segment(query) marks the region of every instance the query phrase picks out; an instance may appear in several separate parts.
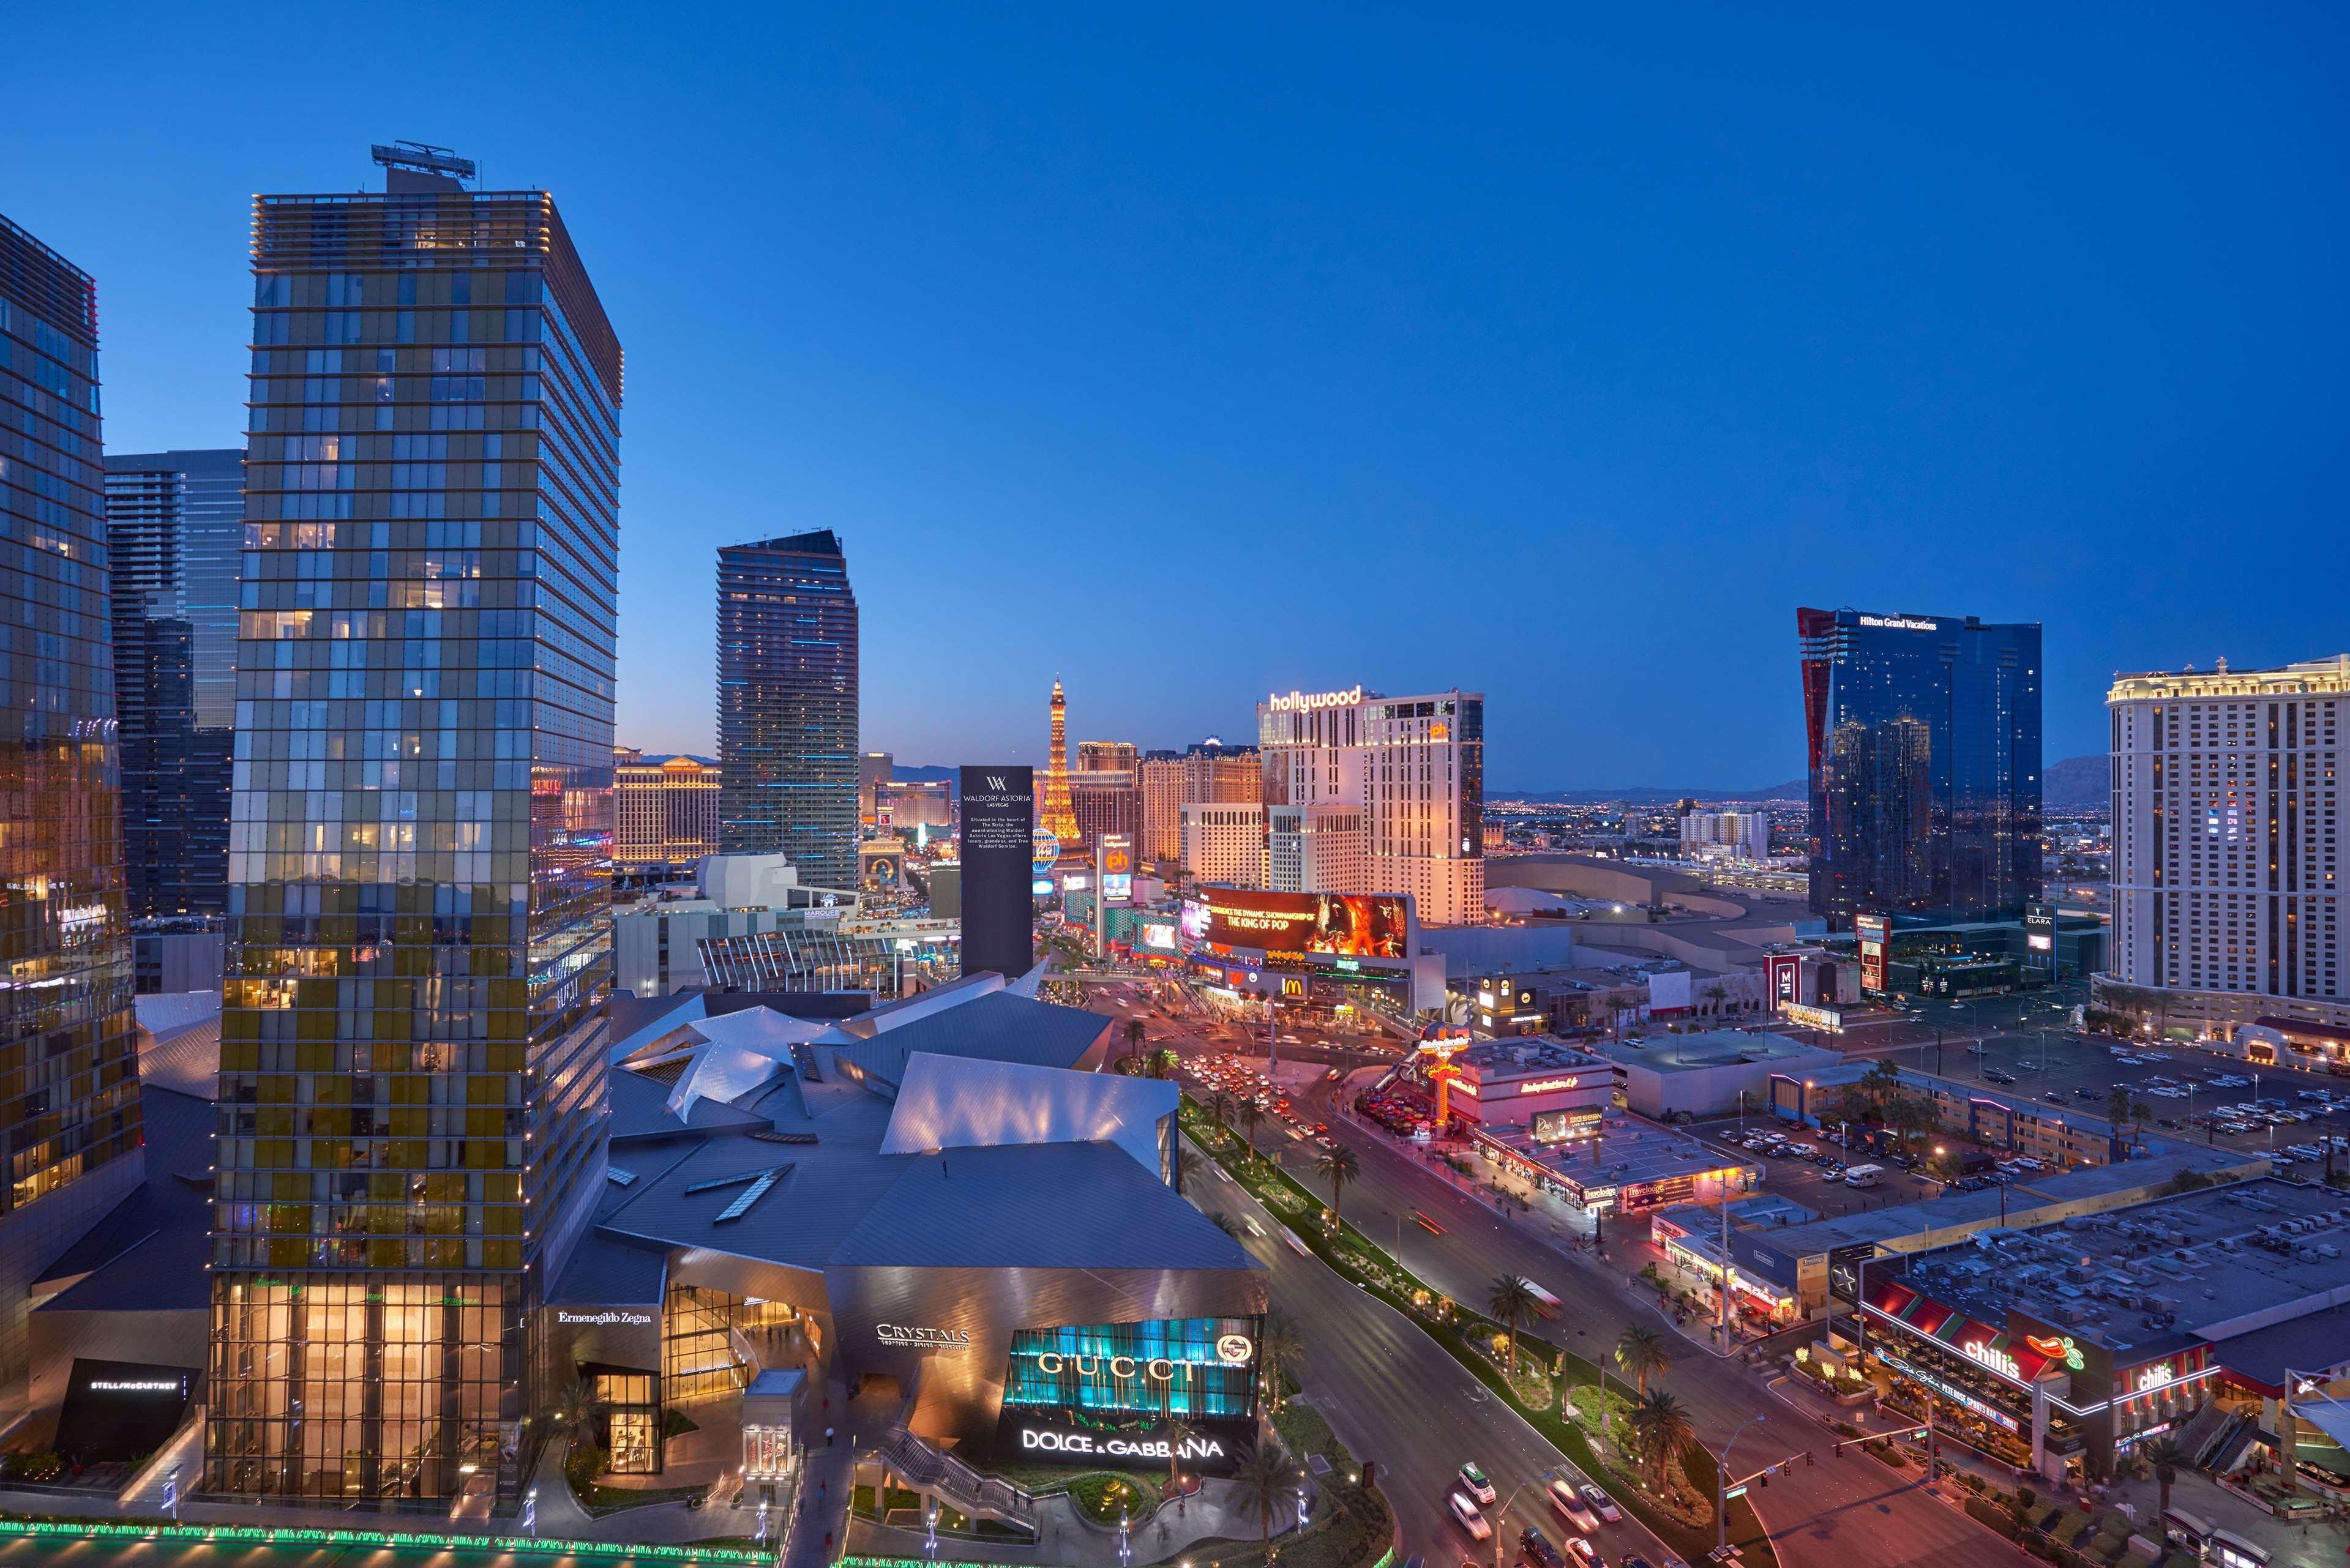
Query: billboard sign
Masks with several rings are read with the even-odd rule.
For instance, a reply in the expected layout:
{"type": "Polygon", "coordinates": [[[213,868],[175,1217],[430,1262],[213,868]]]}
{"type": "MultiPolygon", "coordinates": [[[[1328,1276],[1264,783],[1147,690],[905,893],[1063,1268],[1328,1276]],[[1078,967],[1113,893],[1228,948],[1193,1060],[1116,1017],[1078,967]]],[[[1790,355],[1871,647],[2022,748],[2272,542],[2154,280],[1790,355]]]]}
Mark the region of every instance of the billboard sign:
{"type": "Polygon", "coordinates": [[[1125,835],[1103,836],[1097,847],[1097,862],[1104,905],[1125,904],[1131,902],[1134,868],[1134,847],[1131,836],[1125,835]]]}
{"type": "Polygon", "coordinates": [[[1861,972],[1861,983],[1864,992],[1883,993],[1886,982],[1886,952],[1889,929],[1889,918],[1884,915],[1862,913],[1856,916],[1856,928],[1861,972]]]}
{"type": "Polygon", "coordinates": [[[2056,925],[2056,914],[2053,905],[2043,902],[2026,903],[2023,919],[2026,945],[2031,953],[2049,955],[2049,961],[2053,962],[2056,925]]]}
{"type": "Polygon", "coordinates": [[[1026,766],[965,766],[960,770],[962,929],[961,965],[963,975],[992,971],[1011,979],[1024,974],[1034,964],[1034,898],[1052,891],[1049,880],[1039,890],[1034,869],[1035,794],[1033,770],[1026,766]]]}
{"type": "Polygon", "coordinates": [[[1766,957],[1766,972],[1771,1006],[1775,1010],[1796,1004],[1801,1002],[1800,992],[1801,958],[1794,954],[1773,954],[1766,957]]]}
{"type": "Polygon", "coordinates": [[[1175,924],[1162,921],[1139,923],[1135,929],[1134,946],[1139,949],[1170,954],[1178,951],[1178,929],[1175,924]]]}
{"type": "MultiPolygon", "coordinates": [[[[1201,889],[1198,898],[1201,940],[1211,944],[1273,952],[1332,954],[1356,958],[1405,959],[1410,955],[1411,913],[1409,898],[1399,895],[1351,895],[1290,893],[1213,887],[1201,889]]],[[[1187,904],[1186,924],[1191,923],[1187,904]]]]}

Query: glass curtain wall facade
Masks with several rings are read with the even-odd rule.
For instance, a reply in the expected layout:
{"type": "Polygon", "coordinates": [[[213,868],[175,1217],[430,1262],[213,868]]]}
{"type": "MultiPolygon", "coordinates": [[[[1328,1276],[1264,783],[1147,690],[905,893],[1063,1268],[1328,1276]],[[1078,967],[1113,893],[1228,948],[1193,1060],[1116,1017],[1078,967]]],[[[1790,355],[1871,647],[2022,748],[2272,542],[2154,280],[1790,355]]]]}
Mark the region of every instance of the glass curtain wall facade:
{"type": "Polygon", "coordinates": [[[2041,892],[2042,740],[2041,629],[2037,624],[1991,625],[1975,619],[1808,609],[1798,610],[1810,784],[1810,908],[1841,929],[1860,911],[1882,913],[1909,924],[2016,919],[2041,892]]]}
{"type": "Polygon", "coordinates": [[[849,890],[857,887],[859,688],[858,614],[841,545],[834,534],[825,530],[723,548],[718,552],[716,716],[723,791],[719,837],[723,854],[784,854],[797,869],[801,886],[849,890]]]}
{"type": "Polygon", "coordinates": [[[243,451],[228,449],[109,455],[105,466],[128,908],[132,919],[222,914],[225,909],[231,753],[234,723],[239,565],[244,529],[243,451]]]}
{"type": "Polygon", "coordinates": [[[517,1489],[521,1425],[546,1393],[526,1327],[602,1187],[610,849],[620,348],[549,195],[483,192],[395,171],[383,194],[259,196],[254,216],[255,297],[213,1259],[213,1339],[204,1487],[214,1491],[351,1501],[450,1497],[474,1473],[517,1489]]]}
{"type": "Polygon", "coordinates": [[[142,1179],[132,971],[124,912],[115,706],[109,634],[94,281],[20,228],[0,216],[0,940],[7,984],[0,1003],[0,1138],[8,1164],[0,1189],[0,1384],[21,1378],[28,1367],[26,1290],[35,1275],[142,1179]]]}

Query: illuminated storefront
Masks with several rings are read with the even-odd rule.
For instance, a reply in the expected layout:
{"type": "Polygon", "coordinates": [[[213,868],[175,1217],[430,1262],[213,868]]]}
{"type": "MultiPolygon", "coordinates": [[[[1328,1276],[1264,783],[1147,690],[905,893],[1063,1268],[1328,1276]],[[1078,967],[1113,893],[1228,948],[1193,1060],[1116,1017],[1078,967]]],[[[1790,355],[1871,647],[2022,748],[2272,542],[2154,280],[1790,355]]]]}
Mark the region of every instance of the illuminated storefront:
{"type": "Polygon", "coordinates": [[[1888,1405],[1923,1418],[1931,1394],[1936,1416],[1959,1438],[2001,1460],[2057,1478],[2109,1473],[2116,1457],[2171,1428],[2194,1413],[2219,1371],[2208,1344],[2196,1343],[2125,1361],[2093,1337],[2074,1334],[2011,1307],[2002,1326],[1973,1316],[1895,1280],[1872,1285],[1868,1306],[1873,1367],[1884,1377],[1888,1405]]]}
{"type": "Polygon", "coordinates": [[[1003,1394],[997,1457],[1005,1460],[1077,1464],[1133,1460],[1181,1463],[1208,1473],[1227,1473],[1256,1431],[1261,1317],[1194,1318],[1019,1331],[1014,1334],[1003,1394]]]}

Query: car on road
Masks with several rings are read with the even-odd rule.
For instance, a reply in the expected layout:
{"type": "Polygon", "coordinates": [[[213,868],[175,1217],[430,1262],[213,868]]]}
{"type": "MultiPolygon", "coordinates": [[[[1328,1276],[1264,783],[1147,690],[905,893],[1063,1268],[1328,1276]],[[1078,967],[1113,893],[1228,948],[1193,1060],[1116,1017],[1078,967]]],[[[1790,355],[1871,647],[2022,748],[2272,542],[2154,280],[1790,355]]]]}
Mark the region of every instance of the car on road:
{"type": "Polygon", "coordinates": [[[1530,1526],[1522,1531],[1519,1540],[1520,1558],[1532,1568],[1565,1568],[1565,1560],[1557,1548],[1552,1544],[1540,1530],[1530,1526]]]}
{"type": "Polygon", "coordinates": [[[1492,1481],[1474,1461],[1462,1463],[1458,1473],[1461,1484],[1472,1499],[1480,1504],[1491,1506],[1496,1500],[1496,1490],[1492,1481]]]}
{"type": "Polygon", "coordinates": [[[1576,1568],[1605,1568],[1605,1560],[1589,1542],[1576,1536],[1565,1537],[1563,1544],[1576,1568]]]}
{"type": "Polygon", "coordinates": [[[1448,1507],[1456,1521],[1472,1539],[1482,1542],[1491,1539],[1492,1528],[1476,1505],[1465,1493],[1456,1490],[1449,1495],[1448,1507]]]}
{"type": "Polygon", "coordinates": [[[1553,1506],[1577,1530],[1586,1533],[1593,1532],[1599,1528],[1599,1519],[1571,1480],[1555,1477],[1548,1482],[1546,1490],[1553,1506]]]}
{"type": "MultiPolygon", "coordinates": [[[[1417,1224],[1432,1234],[1440,1235],[1445,1234],[1445,1228],[1423,1212],[1414,1210],[1411,1215],[1417,1224]]],[[[1482,1501],[1492,1501],[1489,1498],[1482,1501]]]]}
{"type": "Polygon", "coordinates": [[[1604,1521],[1613,1523],[1620,1521],[1621,1513],[1610,1497],[1597,1485],[1586,1482],[1579,1489],[1585,1499],[1604,1521]]]}

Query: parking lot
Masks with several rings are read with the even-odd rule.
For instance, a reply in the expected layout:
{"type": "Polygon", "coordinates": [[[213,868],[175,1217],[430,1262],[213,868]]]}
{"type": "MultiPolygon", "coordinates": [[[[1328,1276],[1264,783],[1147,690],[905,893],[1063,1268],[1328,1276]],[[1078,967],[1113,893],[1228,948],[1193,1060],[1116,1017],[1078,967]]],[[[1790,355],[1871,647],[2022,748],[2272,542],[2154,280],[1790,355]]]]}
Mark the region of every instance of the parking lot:
{"type": "MultiPolygon", "coordinates": [[[[2288,1158],[2294,1147],[2315,1151],[2298,1161],[2312,1168],[2288,1174],[2317,1176],[2325,1137],[2350,1138],[2350,1081],[2324,1079],[2289,1070],[2267,1069],[2182,1044],[2127,1045],[2106,1038],[2051,1030],[2030,1036],[1995,1034],[1978,1052],[1958,1043],[1943,1045],[1940,1075],[2103,1116],[2113,1087],[2123,1086],[2151,1109],[2150,1132],[2288,1158]]],[[[1929,1046],[1885,1053],[1898,1065],[1935,1070],[1929,1046]]],[[[2336,1147],[2336,1168],[2350,1168],[2344,1146],[2336,1147]]]]}

